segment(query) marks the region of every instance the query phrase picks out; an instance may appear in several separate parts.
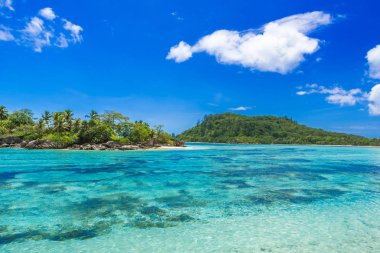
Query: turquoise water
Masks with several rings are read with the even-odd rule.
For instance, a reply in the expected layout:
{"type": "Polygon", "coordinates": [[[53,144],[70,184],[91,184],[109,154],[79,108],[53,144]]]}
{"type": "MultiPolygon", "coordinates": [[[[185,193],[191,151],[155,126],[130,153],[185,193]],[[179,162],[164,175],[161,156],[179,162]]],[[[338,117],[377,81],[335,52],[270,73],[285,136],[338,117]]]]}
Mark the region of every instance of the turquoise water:
{"type": "Polygon", "coordinates": [[[380,252],[380,148],[261,145],[212,145],[190,144],[188,149],[176,150],[119,152],[115,151],[32,151],[16,149],[0,149],[0,252],[212,252],[380,252]]]}

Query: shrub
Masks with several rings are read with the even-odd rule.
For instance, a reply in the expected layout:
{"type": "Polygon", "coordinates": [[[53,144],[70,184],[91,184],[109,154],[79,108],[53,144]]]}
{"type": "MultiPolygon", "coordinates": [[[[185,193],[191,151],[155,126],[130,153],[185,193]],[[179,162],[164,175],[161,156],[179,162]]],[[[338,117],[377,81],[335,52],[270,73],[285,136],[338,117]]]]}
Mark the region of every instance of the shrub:
{"type": "Polygon", "coordinates": [[[0,135],[3,135],[7,133],[8,132],[7,128],[3,127],[5,126],[0,125],[0,135]]]}
{"type": "Polygon", "coordinates": [[[148,141],[152,136],[152,130],[150,129],[148,124],[141,122],[135,122],[130,132],[129,139],[134,143],[140,143],[148,141]]]}
{"type": "Polygon", "coordinates": [[[157,136],[157,142],[161,144],[167,144],[171,145],[172,143],[171,139],[173,138],[167,133],[165,132],[160,132],[157,136]]]}
{"type": "Polygon", "coordinates": [[[77,143],[78,139],[78,138],[76,135],[69,132],[65,132],[63,133],[52,133],[47,135],[42,138],[44,140],[51,140],[56,142],[59,144],[67,145],[68,146],[77,143]]]}
{"type": "Polygon", "coordinates": [[[132,142],[128,139],[130,138],[125,137],[123,138],[116,138],[115,141],[117,141],[122,144],[129,144],[132,142]]]}
{"type": "Polygon", "coordinates": [[[79,142],[82,143],[103,143],[108,141],[112,139],[114,135],[114,133],[111,127],[107,125],[100,123],[98,123],[98,124],[84,128],[81,129],[79,133],[79,142]]]}
{"type": "Polygon", "coordinates": [[[18,127],[24,125],[34,125],[33,117],[33,113],[29,110],[27,109],[24,109],[16,111],[9,115],[9,119],[12,124],[13,127],[18,127]]]}

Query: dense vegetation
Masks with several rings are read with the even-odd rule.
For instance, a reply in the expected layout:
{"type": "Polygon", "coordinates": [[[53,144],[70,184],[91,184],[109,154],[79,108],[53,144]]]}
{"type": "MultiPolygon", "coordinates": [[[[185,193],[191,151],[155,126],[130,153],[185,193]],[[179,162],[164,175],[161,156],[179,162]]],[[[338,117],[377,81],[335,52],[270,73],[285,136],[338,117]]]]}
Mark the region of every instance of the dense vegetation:
{"type": "Polygon", "coordinates": [[[109,111],[99,115],[96,111],[91,111],[89,115],[86,115],[86,119],[76,118],[71,110],[66,110],[62,112],[56,112],[52,113],[45,111],[40,118],[33,118],[33,113],[27,109],[18,110],[11,113],[3,106],[0,106],[0,138],[14,137],[18,137],[24,140],[49,140],[67,145],[91,143],[93,144],[106,142],[111,140],[126,144],[140,144],[149,143],[173,145],[175,141],[172,136],[167,133],[163,130],[161,125],[152,128],[146,123],[142,121],[130,122],[129,118],[118,112],[113,112],[109,111]]]}
{"type": "Polygon", "coordinates": [[[177,137],[181,140],[191,142],[235,143],[275,144],[308,144],[331,145],[380,145],[380,139],[370,139],[359,136],[340,133],[330,132],[301,125],[294,121],[286,117],[262,116],[245,116],[228,113],[215,115],[207,116],[194,127],[184,132],[177,137]]]}

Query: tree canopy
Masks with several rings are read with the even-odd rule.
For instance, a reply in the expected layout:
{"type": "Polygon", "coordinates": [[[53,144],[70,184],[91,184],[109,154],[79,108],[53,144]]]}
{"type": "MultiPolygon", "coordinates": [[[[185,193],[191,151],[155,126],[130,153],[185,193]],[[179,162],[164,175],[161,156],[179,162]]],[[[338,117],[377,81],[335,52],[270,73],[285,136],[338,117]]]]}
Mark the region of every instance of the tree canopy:
{"type": "Polygon", "coordinates": [[[110,111],[100,114],[93,110],[83,119],[79,118],[75,118],[73,111],[69,109],[61,112],[54,112],[44,111],[40,118],[33,118],[33,113],[27,109],[16,110],[10,114],[5,106],[0,106],[0,137],[5,137],[16,136],[26,140],[51,140],[69,145],[75,144],[94,143],[103,143],[111,140],[121,142],[125,144],[140,144],[144,143],[165,144],[172,145],[174,140],[167,132],[163,131],[161,126],[150,127],[148,123],[141,121],[131,122],[128,117],[118,112],[110,111]]]}

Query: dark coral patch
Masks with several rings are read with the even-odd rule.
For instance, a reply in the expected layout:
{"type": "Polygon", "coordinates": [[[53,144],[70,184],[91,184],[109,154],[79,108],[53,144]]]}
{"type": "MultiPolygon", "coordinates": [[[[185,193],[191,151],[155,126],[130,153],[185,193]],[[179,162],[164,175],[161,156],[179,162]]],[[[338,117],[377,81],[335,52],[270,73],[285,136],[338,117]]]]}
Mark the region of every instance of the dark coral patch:
{"type": "Polygon", "coordinates": [[[298,204],[307,204],[316,201],[324,200],[333,198],[338,197],[346,193],[346,192],[342,191],[338,189],[301,189],[297,190],[287,189],[283,189],[281,190],[265,191],[254,195],[246,196],[247,200],[248,200],[254,204],[261,205],[268,205],[289,203],[298,204]]]}
{"type": "Polygon", "coordinates": [[[139,217],[135,219],[129,224],[130,226],[142,229],[153,228],[161,228],[172,227],[175,225],[172,223],[164,221],[166,220],[161,220],[153,219],[146,217],[139,217]]]}
{"type": "Polygon", "coordinates": [[[65,191],[66,189],[66,187],[64,186],[51,186],[47,187],[44,187],[40,189],[41,192],[47,194],[53,194],[65,191]]]}
{"type": "Polygon", "coordinates": [[[179,214],[181,215],[170,217],[168,219],[169,221],[180,222],[188,222],[194,220],[194,218],[186,214],[179,214]]]}
{"type": "Polygon", "coordinates": [[[133,197],[126,195],[113,195],[100,198],[90,198],[78,203],[74,203],[70,206],[68,206],[68,212],[69,212],[78,217],[86,217],[91,219],[99,217],[108,218],[113,218],[117,217],[117,211],[121,211],[125,214],[129,216],[134,215],[137,209],[141,207],[142,203],[139,198],[133,197]]]}
{"type": "Polygon", "coordinates": [[[155,206],[146,206],[148,207],[143,207],[140,211],[141,214],[148,215],[163,215],[167,212],[166,211],[162,209],[155,206]]]}
{"type": "Polygon", "coordinates": [[[177,208],[194,207],[205,206],[206,202],[204,201],[195,199],[194,197],[188,194],[185,194],[181,193],[183,194],[173,196],[169,196],[158,198],[155,200],[157,201],[164,204],[169,207],[173,208],[177,208]]]}
{"type": "Polygon", "coordinates": [[[98,222],[93,225],[85,225],[73,227],[68,227],[58,231],[32,230],[27,230],[23,232],[17,233],[7,233],[7,230],[1,231],[0,236],[0,244],[6,244],[11,243],[15,241],[30,240],[43,240],[60,241],[73,240],[71,239],[79,240],[83,240],[93,238],[108,232],[110,228],[114,223],[98,222]]]}
{"type": "Polygon", "coordinates": [[[27,231],[29,232],[25,232],[10,234],[1,234],[0,237],[0,245],[4,244],[8,244],[13,242],[13,241],[25,239],[29,239],[34,237],[35,236],[39,235],[39,233],[35,231],[27,231]]]}
{"type": "Polygon", "coordinates": [[[17,172],[3,172],[1,173],[0,174],[0,180],[8,180],[13,179],[15,178],[17,174],[20,174],[17,172]]]}
{"type": "Polygon", "coordinates": [[[66,231],[61,233],[59,233],[52,235],[47,236],[46,239],[48,239],[54,241],[62,241],[69,240],[73,239],[82,240],[93,238],[99,235],[99,234],[96,228],[91,228],[93,229],[75,229],[70,231],[66,231]]]}

